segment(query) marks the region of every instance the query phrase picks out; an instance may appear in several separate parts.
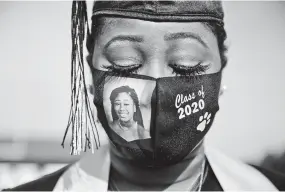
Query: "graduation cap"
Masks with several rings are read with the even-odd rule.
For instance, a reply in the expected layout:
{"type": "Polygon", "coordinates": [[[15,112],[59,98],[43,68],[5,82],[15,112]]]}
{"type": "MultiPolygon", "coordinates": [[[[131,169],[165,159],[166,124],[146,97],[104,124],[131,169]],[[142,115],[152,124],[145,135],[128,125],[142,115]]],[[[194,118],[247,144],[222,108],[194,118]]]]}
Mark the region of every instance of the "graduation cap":
{"type": "Polygon", "coordinates": [[[103,16],[112,16],[132,18],[139,19],[157,21],[215,21],[223,23],[224,14],[221,2],[219,1],[191,1],[184,0],[180,1],[95,1],[93,8],[93,13],[92,17],[103,16]]]}

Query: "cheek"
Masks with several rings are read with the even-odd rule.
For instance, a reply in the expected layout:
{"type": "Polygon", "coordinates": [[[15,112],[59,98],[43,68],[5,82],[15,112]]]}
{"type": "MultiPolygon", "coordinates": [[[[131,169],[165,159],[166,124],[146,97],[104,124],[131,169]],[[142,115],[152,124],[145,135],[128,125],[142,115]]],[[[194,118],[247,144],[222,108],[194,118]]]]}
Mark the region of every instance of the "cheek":
{"type": "Polygon", "coordinates": [[[115,111],[118,111],[120,107],[118,106],[120,105],[115,105],[117,106],[114,106],[115,111]]]}
{"type": "Polygon", "coordinates": [[[108,60],[104,57],[103,53],[103,49],[102,47],[104,46],[100,46],[95,43],[94,52],[93,51],[92,62],[92,66],[97,69],[102,70],[103,70],[105,69],[101,67],[109,64],[108,60]]]}
{"type": "Polygon", "coordinates": [[[212,38],[209,44],[210,50],[208,54],[207,55],[207,59],[208,57],[210,62],[211,60],[211,66],[209,70],[207,71],[210,73],[214,73],[218,72],[221,68],[221,61],[219,49],[217,39],[216,41],[216,37],[212,37],[212,38]]]}
{"type": "Polygon", "coordinates": [[[210,72],[214,73],[220,71],[222,65],[221,64],[221,60],[218,48],[217,47],[217,51],[216,49],[214,55],[213,53],[212,65],[211,69],[212,71],[210,72]]]}
{"type": "Polygon", "coordinates": [[[130,106],[128,106],[124,108],[129,112],[132,112],[132,107],[130,106]]]}

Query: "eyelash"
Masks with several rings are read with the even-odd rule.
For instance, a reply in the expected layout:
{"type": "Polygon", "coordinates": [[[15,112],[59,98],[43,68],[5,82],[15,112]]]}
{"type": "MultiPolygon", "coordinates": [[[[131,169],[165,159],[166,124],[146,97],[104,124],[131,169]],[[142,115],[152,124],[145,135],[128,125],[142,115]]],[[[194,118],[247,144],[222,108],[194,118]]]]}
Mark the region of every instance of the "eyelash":
{"type": "MultiPolygon", "coordinates": [[[[197,65],[193,66],[187,66],[175,64],[169,64],[169,67],[171,67],[173,71],[172,72],[173,74],[184,76],[194,76],[199,75],[206,72],[209,68],[210,65],[202,65],[201,66],[202,62],[199,62],[197,65]]],[[[117,76],[128,76],[132,74],[136,74],[141,65],[137,65],[125,66],[124,67],[114,64],[113,65],[107,66],[103,65],[102,68],[106,69],[114,75],[117,76]]]]}
{"type": "Polygon", "coordinates": [[[193,66],[187,66],[175,64],[169,64],[173,71],[172,73],[177,75],[186,76],[194,76],[199,75],[206,72],[209,69],[210,65],[202,65],[201,66],[202,62],[199,62],[197,65],[193,66]]]}
{"type": "Polygon", "coordinates": [[[112,75],[119,76],[128,76],[132,74],[137,73],[138,69],[142,66],[141,65],[137,65],[125,66],[124,67],[114,64],[109,66],[102,65],[102,68],[107,69],[110,73],[111,71],[112,75]]]}

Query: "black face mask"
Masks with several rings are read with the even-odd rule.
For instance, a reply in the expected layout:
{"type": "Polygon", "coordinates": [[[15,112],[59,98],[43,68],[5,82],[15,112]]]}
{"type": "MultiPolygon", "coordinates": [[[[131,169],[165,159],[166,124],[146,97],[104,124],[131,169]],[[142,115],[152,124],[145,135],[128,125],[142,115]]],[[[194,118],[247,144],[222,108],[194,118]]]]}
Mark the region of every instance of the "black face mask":
{"type": "Polygon", "coordinates": [[[202,141],[212,124],[216,113],[219,109],[218,100],[221,78],[221,72],[211,74],[195,76],[186,76],[166,77],[155,79],[147,76],[139,75],[117,76],[109,72],[94,69],[93,73],[93,77],[95,89],[94,98],[94,104],[96,105],[98,117],[108,136],[117,155],[127,160],[140,166],[153,167],[161,167],[174,164],[182,160],[202,141]]]}

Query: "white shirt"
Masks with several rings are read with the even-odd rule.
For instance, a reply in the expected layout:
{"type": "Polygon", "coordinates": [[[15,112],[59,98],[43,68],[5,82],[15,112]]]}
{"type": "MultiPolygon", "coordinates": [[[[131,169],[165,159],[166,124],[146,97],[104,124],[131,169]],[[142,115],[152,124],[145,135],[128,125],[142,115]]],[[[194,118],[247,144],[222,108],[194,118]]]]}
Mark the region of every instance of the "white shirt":
{"type": "MultiPolygon", "coordinates": [[[[93,154],[88,154],[65,171],[57,182],[53,191],[81,191],[85,192],[90,191],[108,191],[108,187],[110,166],[111,163],[108,145],[103,145],[93,154]]],[[[233,160],[222,153],[206,145],[205,146],[205,153],[212,169],[224,191],[278,191],[276,187],[262,174],[254,168],[237,160],[233,160]]]]}

